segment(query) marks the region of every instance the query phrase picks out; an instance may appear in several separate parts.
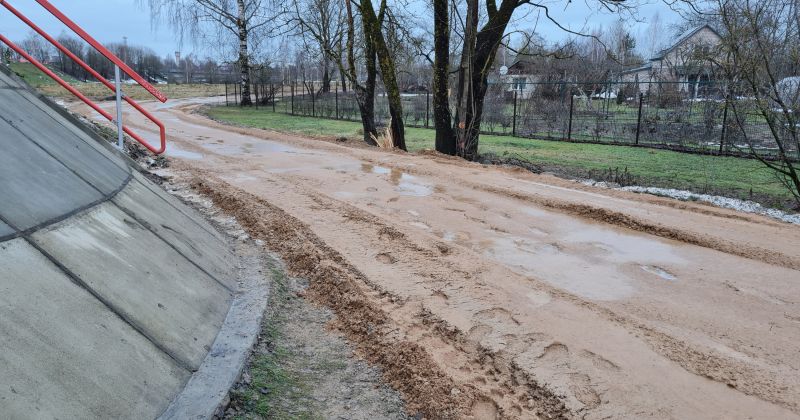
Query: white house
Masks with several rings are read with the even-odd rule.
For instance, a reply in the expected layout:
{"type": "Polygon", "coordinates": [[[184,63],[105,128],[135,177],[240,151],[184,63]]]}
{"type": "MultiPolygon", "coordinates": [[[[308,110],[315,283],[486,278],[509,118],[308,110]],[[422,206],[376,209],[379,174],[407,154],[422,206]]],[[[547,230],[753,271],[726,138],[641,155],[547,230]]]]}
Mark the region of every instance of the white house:
{"type": "Polygon", "coordinates": [[[634,84],[640,92],[646,92],[651,82],[668,82],[675,83],[677,90],[693,97],[703,94],[705,88],[712,85],[714,81],[714,67],[710,58],[714,53],[716,48],[721,42],[721,36],[710,25],[702,25],[691,29],[680,35],[671,46],[660,51],[643,66],[621,72],[621,78],[623,82],[634,84]]]}
{"type": "Polygon", "coordinates": [[[541,81],[540,71],[537,70],[537,66],[534,62],[527,60],[518,58],[512,65],[508,67],[508,71],[506,75],[502,76],[502,82],[506,84],[505,91],[512,92],[517,92],[519,96],[529,97],[536,89],[536,83],[541,81]]]}

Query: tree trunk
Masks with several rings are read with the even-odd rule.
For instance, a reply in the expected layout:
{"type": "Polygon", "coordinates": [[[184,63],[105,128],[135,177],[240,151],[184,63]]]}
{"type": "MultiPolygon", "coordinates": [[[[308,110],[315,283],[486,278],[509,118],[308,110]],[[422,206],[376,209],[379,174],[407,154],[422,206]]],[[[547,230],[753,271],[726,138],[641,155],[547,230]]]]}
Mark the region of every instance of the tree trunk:
{"type": "Polygon", "coordinates": [[[434,124],[436,133],[435,140],[435,147],[438,152],[450,155],[456,155],[456,139],[452,124],[452,118],[449,100],[449,66],[450,56],[449,51],[450,43],[449,0],[433,0],[434,14],[434,41],[435,57],[433,67],[433,104],[434,124]]]}
{"type": "Polygon", "coordinates": [[[245,4],[244,0],[237,0],[238,10],[238,18],[236,23],[239,34],[239,56],[241,95],[240,106],[252,106],[250,90],[250,66],[248,50],[248,29],[247,25],[245,4]]]}
{"type": "Polygon", "coordinates": [[[361,0],[362,18],[364,32],[369,34],[376,54],[388,100],[391,119],[390,132],[394,147],[407,151],[405,142],[402,106],[399,89],[396,77],[396,67],[390,51],[385,41],[381,26],[386,5],[386,0],[382,0],[381,4],[380,19],[376,15],[370,0],[361,0]]]}
{"type": "Polygon", "coordinates": [[[457,155],[472,161],[478,157],[479,136],[485,96],[488,89],[488,77],[494,62],[497,50],[514,11],[521,4],[515,1],[506,0],[502,2],[500,9],[494,9],[494,2],[487,3],[488,22],[477,32],[478,20],[478,0],[468,0],[467,22],[458,87],[458,105],[455,124],[457,155]]]}
{"type": "Polygon", "coordinates": [[[330,60],[326,59],[325,58],[323,66],[322,83],[322,93],[329,93],[331,90],[330,60]]]}
{"type": "Polygon", "coordinates": [[[363,134],[364,141],[369,145],[376,146],[377,130],[375,123],[374,112],[374,98],[376,81],[377,75],[375,53],[373,45],[369,38],[369,34],[365,34],[364,61],[367,73],[367,79],[363,87],[358,82],[357,66],[354,52],[355,32],[355,24],[350,0],[343,0],[346,6],[347,18],[347,68],[345,69],[344,65],[340,65],[340,72],[348,77],[352,83],[362,122],[363,134]]]}
{"type": "MultiPolygon", "coordinates": [[[[348,91],[347,84],[347,78],[345,72],[341,71],[339,73],[341,84],[341,92],[345,93],[348,91]]],[[[343,67],[343,65],[340,61],[339,66],[340,69],[344,68],[343,67]]]]}
{"type": "Polygon", "coordinates": [[[474,67],[476,66],[476,56],[475,52],[478,27],[478,0],[467,0],[467,9],[465,23],[465,32],[460,66],[458,76],[458,86],[456,116],[455,120],[456,152],[459,156],[469,159],[466,154],[468,146],[467,141],[472,139],[467,133],[472,131],[474,103],[473,80],[474,67]]]}

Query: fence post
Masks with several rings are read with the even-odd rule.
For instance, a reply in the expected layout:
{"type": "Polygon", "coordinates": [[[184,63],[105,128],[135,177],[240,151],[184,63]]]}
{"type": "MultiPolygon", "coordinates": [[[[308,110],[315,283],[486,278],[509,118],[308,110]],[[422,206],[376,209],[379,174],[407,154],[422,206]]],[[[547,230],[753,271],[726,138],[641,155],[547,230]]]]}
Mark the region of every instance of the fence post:
{"type": "Polygon", "coordinates": [[[312,80],[311,87],[309,90],[309,94],[311,95],[312,105],[312,117],[315,117],[315,103],[316,91],[314,86],[314,82],[312,80]]]}
{"type": "Polygon", "coordinates": [[[255,98],[255,105],[257,111],[259,107],[259,85],[258,83],[254,83],[253,88],[254,88],[255,98]]]}
{"type": "Polygon", "coordinates": [[[295,83],[292,83],[291,88],[290,86],[291,96],[291,115],[294,115],[294,99],[295,83]]]}
{"type": "Polygon", "coordinates": [[[572,129],[573,121],[574,99],[574,95],[570,92],[569,91],[570,99],[570,103],[568,127],[568,132],[567,141],[571,141],[572,139],[572,129]]]}
{"type": "Polygon", "coordinates": [[[228,84],[226,80],[225,85],[225,106],[227,107],[229,103],[228,98],[228,84]]]}
{"type": "Polygon", "coordinates": [[[272,105],[272,110],[274,114],[276,111],[276,91],[274,85],[274,83],[271,83],[270,86],[271,95],[272,105]]]}
{"type": "Polygon", "coordinates": [[[723,115],[723,119],[721,133],[719,151],[720,156],[723,152],[724,148],[724,143],[726,132],[728,112],[729,98],[731,97],[728,95],[725,99],[725,105],[723,115]]]}
{"type": "Polygon", "coordinates": [[[517,90],[514,90],[513,110],[512,125],[512,136],[516,136],[516,127],[517,107],[517,90]]]}
{"type": "Polygon", "coordinates": [[[638,145],[639,143],[640,134],[641,128],[642,108],[643,104],[643,93],[640,92],[639,99],[639,103],[637,121],[637,128],[636,132],[635,145],[638,145]]]}
{"type": "Polygon", "coordinates": [[[426,110],[425,123],[425,127],[427,128],[429,127],[429,123],[430,103],[430,93],[429,89],[426,89],[426,110]]]}
{"type": "Polygon", "coordinates": [[[335,119],[339,120],[339,110],[338,93],[339,87],[338,82],[335,82],[335,119]]]}

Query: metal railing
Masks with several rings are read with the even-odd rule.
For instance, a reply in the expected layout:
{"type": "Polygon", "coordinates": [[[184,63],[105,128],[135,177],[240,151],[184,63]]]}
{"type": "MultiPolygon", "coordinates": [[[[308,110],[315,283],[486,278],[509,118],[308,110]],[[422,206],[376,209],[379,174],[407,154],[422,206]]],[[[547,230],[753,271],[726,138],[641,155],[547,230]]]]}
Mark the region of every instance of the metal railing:
{"type": "Polygon", "coordinates": [[[167,97],[122,61],[46,0],[36,0],[39,4],[115,65],[116,83],[112,84],[86,63],[16,9],[5,0],[0,0],[0,4],[8,10],[46,40],[116,94],[117,104],[117,116],[115,117],[103,109],[55,73],[0,33],[0,40],[18,54],[105,118],[117,124],[119,136],[118,141],[118,147],[122,148],[123,132],[127,134],[155,154],[162,154],[166,148],[166,132],[164,124],[156,118],[135,101],[122,93],[120,75],[120,70],[126,74],[154,97],[162,103],[167,101],[167,97]],[[156,147],[152,145],[123,124],[121,104],[122,99],[159,127],[160,146],[156,147]]]}

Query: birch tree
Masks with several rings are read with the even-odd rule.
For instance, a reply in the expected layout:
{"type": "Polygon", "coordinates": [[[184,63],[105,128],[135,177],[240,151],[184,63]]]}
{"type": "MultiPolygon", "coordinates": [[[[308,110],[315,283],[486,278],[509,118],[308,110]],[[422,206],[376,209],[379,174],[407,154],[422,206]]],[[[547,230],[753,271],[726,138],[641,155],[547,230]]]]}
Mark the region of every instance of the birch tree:
{"type": "MultiPolygon", "coordinates": [[[[166,19],[182,39],[187,35],[193,38],[196,44],[201,40],[206,40],[211,36],[219,38],[229,36],[237,44],[237,61],[239,69],[239,83],[241,87],[241,105],[252,105],[250,86],[250,78],[252,46],[255,40],[266,36],[277,29],[275,25],[277,12],[273,5],[263,0],[147,0],[150,7],[151,15],[154,20],[166,19]]],[[[227,43],[228,39],[217,39],[221,43],[227,43]]]]}

